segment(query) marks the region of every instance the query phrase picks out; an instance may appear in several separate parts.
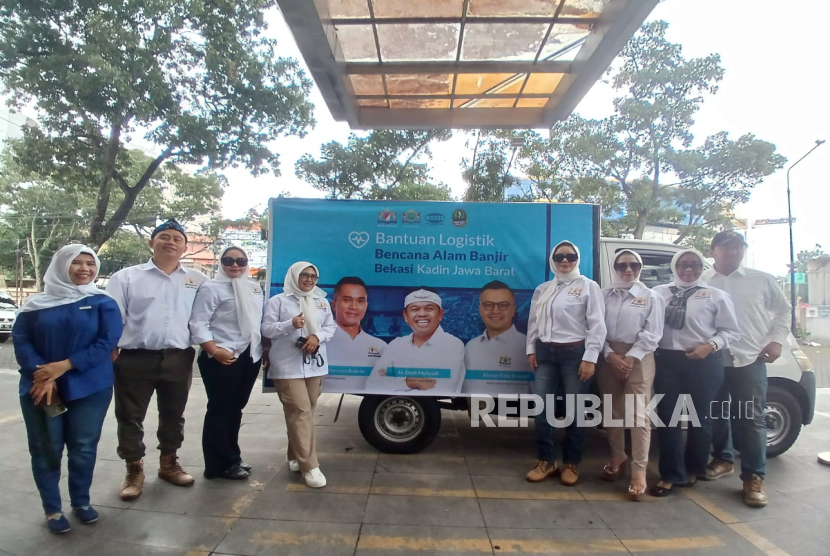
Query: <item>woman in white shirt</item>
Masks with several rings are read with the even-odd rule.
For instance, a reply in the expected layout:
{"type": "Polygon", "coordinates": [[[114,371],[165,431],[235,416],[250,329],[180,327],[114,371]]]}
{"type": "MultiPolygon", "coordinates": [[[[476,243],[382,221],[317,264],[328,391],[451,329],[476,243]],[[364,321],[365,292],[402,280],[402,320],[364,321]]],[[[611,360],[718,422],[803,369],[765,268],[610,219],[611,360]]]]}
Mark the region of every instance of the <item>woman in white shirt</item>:
{"type": "Polygon", "coordinates": [[[703,256],[695,250],[687,249],[674,254],[671,265],[674,278],[673,284],[659,285],[653,290],[665,300],[665,327],[656,355],[655,393],[664,396],[657,405],[656,412],[663,425],[658,424],[660,482],[651,489],[651,495],[661,497],[669,495],[675,486],[693,486],[699,477],[705,477],[712,437],[712,424],[710,406],[723,381],[724,371],[723,350],[740,338],[735,312],[730,296],[725,292],[702,284],[700,279],[704,266],[703,256]],[[689,423],[686,442],[683,441],[682,420],[677,418],[684,402],[689,411],[689,423]]]}
{"type": "Polygon", "coordinates": [[[643,263],[638,253],[624,249],[616,255],[610,287],[604,290],[607,337],[597,369],[598,385],[606,403],[610,396],[611,416],[614,421],[627,420],[626,426],[605,422],[611,451],[611,460],[603,467],[603,479],[613,482],[622,476],[627,458],[625,451],[625,426],[631,427],[632,474],[628,492],[631,500],[639,500],[646,491],[646,471],[650,441],[651,423],[647,420],[645,408],[650,400],[655,371],[654,352],[663,333],[664,314],[663,300],[639,280],[643,263]]]}
{"type": "Polygon", "coordinates": [[[194,301],[189,327],[195,342],[201,345],[202,349],[197,361],[208,399],[203,428],[202,444],[205,463],[204,477],[210,479],[219,477],[234,480],[247,479],[251,467],[242,461],[238,440],[242,414],[258,376],[263,353],[260,331],[263,309],[263,293],[259,285],[249,279],[248,255],[240,247],[229,247],[221,254],[217,276],[200,287],[194,301]]]}
{"type": "Polygon", "coordinates": [[[283,404],[288,436],[287,460],[290,470],[301,472],[307,485],[314,488],[326,486],[326,480],[320,469],[316,455],[314,433],[314,412],[321,390],[322,377],[328,373],[328,358],[325,343],[332,338],[337,328],[325,292],[315,286],[320,276],[316,266],[308,262],[302,261],[293,264],[288,270],[284,282],[284,292],[271,298],[266,306],[262,327],[262,335],[272,341],[268,377],[274,380],[276,389],[283,404]]]}
{"type": "MultiPolygon", "coordinates": [[[[573,398],[568,408],[576,408],[576,395],[590,393],[590,378],[594,375],[595,365],[604,343],[606,332],[602,292],[595,282],[579,274],[579,251],[573,242],[563,241],[554,247],[548,262],[556,278],[537,287],[532,298],[528,325],[527,352],[530,369],[535,372],[533,392],[547,402],[546,396],[565,395],[573,398]]],[[[554,421],[554,403],[546,403],[545,410],[535,417],[538,462],[526,477],[529,482],[540,482],[559,471],[556,465],[556,432],[550,423],[554,421]]],[[[581,463],[584,429],[577,426],[577,415],[572,415],[573,420],[568,426],[562,449],[563,464],[560,479],[565,486],[573,486],[578,481],[578,464],[581,463]]]]}

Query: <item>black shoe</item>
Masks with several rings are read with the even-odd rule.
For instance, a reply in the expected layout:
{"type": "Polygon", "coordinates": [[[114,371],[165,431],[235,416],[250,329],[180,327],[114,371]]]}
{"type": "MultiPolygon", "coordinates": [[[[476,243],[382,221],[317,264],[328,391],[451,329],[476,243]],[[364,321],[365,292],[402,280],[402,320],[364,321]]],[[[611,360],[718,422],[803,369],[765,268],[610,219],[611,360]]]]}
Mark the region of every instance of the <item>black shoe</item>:
{"type": "Polygon", "coordinates": [[[221,473],[221,477],[230,480],[243,480],[249,478],[249,473],[238,465],[234,465],[221,473]]]}
{"type": "Polygon", "coordinates": [[[252,470],[252,466],[251,465],[244,462],[240,462],[239,467],[244,470],[248,472],[249,472],[252,470]]]}

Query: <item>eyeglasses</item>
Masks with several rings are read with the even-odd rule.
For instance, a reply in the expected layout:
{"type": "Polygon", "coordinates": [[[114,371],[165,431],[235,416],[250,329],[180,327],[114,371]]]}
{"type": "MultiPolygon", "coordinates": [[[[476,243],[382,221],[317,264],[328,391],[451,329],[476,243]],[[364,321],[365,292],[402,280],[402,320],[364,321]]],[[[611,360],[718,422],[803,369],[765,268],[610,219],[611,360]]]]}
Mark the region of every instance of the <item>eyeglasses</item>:
{"type": "Polygon", "coordinates": [[[638,262],[629,263],[623,262],[618,262],[613,265],[616,271],[624,272],[630,269],[635,272],[637,272],[642,268],[642,264],[638,262]]]}
{"type": "Polygon", "coordinates": [[[576,262],[579,257],[576,253],[569,253],[565,254],[559,253],[551,256],[554,262],[560,263],[566,260],[569,262],[576,262]]]}
{"type": "Polygon", "coordinates": [[[678,271],[687,270],[698,270],[696,271],[702,270],[703,264],[699,262],[678,262],[676,266],[678,271]]]}
{"type": "Polygon", "coordinates": [[[507,311],[514,304],[510,302],[505,301],[503,302],[481,302],[480,305],[487,311],[491,311],[497,307],[501,311],[507,311]]]}
{"type": "Polygon", "coordinates": [[[221,263],[225,266],[231,267],[235,263],[240,267],[245,267],[248,263],[248,259],[240,257],[241,258],[225,257],[221,257],[221,263]]]}
{"type": "Polygon", "coordinates": [[[316,281],[318,280],[318,276],[314,274],[304,273],[304,272],[299,274],[299,278],[305,280],[309,280],[316,281]]]}

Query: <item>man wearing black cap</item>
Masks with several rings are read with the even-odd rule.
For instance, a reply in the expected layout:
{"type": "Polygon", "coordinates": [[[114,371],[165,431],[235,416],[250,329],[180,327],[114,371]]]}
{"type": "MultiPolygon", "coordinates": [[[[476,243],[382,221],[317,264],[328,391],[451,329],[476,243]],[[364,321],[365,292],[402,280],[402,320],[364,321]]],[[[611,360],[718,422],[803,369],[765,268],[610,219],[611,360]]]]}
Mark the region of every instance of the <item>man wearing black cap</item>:
{"type": "Polygon", "coordinates": [[[197,271],[183,268],[179,262],[187,247],[187,233],[179,223],[171,219],[157,227],[149,240],[154,255],[147,263],[126,268],[113,274],[106,289],[119,304],[124,325],[124,332],[119,343],[120,353],[115,363],[115,413],[118,424],[118,455],[126,461],[127,475],[119,495],[124,500],[132,500],[141,495],[144,481],[143,460],[145,453],[143,422],[152,396],[156,392],[159,413],[158,440],[161,453],[158,476],[177,486],[190,486],[195,480],[178,465],[177,451],[183,442],[184,420],[183,416],[191,383],[194,354],[188,324],[196,291],[208,277],[197,271]]]}
{"type": "Polygon", "coordinates": [[[707,468],[706,480],[714,480],[733,473],[734,459],[731,439],[740,452],[744,500],[748,506],[763,507],[768,503],[763,484],[766,461],[766,430],[764,412],[766,400],[767,378],[766,363],[771,363],[779,358],[789,333],[790,306],[783,292],[771,275],[742,266],[746,245],[743,235],[733,231],[721,231],[712,239],[710,255],[715,259],[714,267],[703,276],[708,284],[729,293],[734,303],[741,334],[740,340],[729,346],[723,386],[716,398],[717,415],[713,415],[713,459],[707,468]],[[725,417],[720,414],[721,408],[729,408],[725,417]]]}

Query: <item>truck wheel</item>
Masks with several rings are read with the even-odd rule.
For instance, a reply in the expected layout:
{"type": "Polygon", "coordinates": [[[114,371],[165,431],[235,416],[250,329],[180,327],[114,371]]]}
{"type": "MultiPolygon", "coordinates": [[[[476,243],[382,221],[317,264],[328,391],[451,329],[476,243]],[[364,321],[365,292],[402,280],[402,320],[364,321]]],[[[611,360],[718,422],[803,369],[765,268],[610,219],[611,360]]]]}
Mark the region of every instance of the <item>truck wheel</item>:
{"type": "Polygon", "coordinates": [[[2,333],[4,334],[0,334],[0,344],[4,343],[10,338],[10,334],[6,333],[2,333]]]}
{"type": "Polygon", "coordinates": [[[424,397],[383,396],[365,396],[360,404],[358,418],[360,431],[368,443],[382,452],[400,454],[416,453],[430,444],[436,437],[440,428],[441,420],[440,407],[435,399],[424,397]]]}
{"type": "Polygon", "coordinates": [[[784,453],[794,444],[800,433],[802,424],[801,408],[795,397],[787,390],[779,386],[770,385],[768,387],[765,411],[765,419],[767,430],[767,457],[775,457],[784,453]]]}

